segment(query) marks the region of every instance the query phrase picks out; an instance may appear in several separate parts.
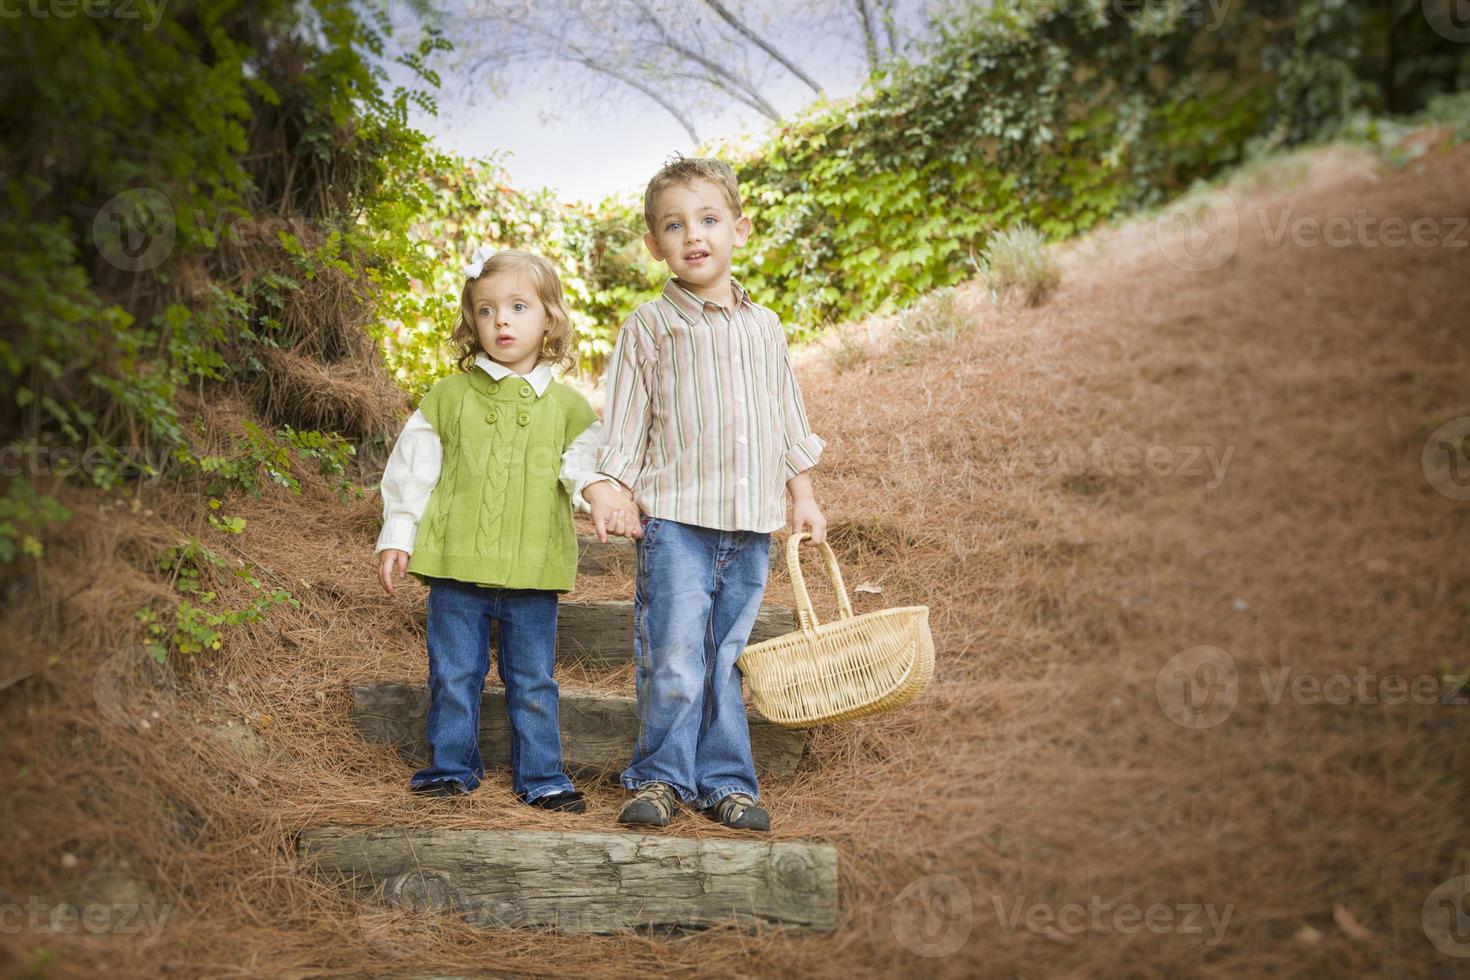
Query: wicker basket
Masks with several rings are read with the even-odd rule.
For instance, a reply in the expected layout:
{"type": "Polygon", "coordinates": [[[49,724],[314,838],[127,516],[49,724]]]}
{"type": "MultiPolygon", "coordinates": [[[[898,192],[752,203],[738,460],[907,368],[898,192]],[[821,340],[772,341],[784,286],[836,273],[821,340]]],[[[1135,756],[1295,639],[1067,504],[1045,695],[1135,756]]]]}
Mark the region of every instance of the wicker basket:
{"type": "Polygon", "coordinates": [[[839,606],[839,620],[821,625],[816,618],[800,567],[799,544],[811,535],[805,532],[791,535],[787,548],[787,562],[795,592],[800,630],[747,647],[737,662],[750,687],[755,707],[771,722],[790,728],[803,728],[881,713],[909,703],[929,685],[934,669],[934,650],[926,606],[891,608],[855,616],[834,554],[824,541],[820,546],[839,606]]]}

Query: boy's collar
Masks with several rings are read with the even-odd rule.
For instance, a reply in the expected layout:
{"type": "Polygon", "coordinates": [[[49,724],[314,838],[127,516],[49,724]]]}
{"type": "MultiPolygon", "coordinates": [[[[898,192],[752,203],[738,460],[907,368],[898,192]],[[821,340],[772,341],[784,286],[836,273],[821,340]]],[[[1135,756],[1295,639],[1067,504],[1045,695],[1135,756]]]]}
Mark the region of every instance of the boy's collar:
{"type": "MultiPolygon", "coordinates": [[[[553,379],[552,369],[549,364],[541,363],[523,376],[533,389],[538,398],[543,395],[553,379]]],[[[516,376],[512,370],[490,358],[484,352],[475,356],[474,363],[497,381],[509,376],[516,376]]]]}
{"type": "MultiPolygon", "coordinates": [[[[679,313],[688,321],[692,322],[702,314],[706,305],[719,308],[718,304],[699,298],[676,278],[672,277],[666,281],[662,295],[671,302],[679,313]]],[[[751,302],[743,286],[733,277],[730,281],[734,297],[734,306],[738,308],[741,304],[751,302]]]]}

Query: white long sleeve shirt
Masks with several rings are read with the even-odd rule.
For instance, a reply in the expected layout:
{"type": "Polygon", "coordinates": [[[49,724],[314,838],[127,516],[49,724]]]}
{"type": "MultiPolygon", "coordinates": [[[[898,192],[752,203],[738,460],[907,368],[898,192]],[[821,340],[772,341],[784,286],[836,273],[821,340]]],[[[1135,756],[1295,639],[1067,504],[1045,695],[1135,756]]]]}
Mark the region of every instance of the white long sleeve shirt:
{"type": "MultiPolygon", "coordinates": [[[[415,410],[395,443],[380,484],[384,510],[383,526],[374,553],[396,548],[412,555],[418,525],[440,476],[443,462],[443,447],[438,434],[421,411],[415,410]]],[[[604,478],[596,473],[596,454],[601,442],[601,422],[594,422],[563,452],[559,477],[562,484],[572,496],[574,507],[585,512],[591,510],[582,492],[586,486],[604,478]]],[[[524,376],[539,399],[554,379],[550,366],[539,365],[524,376]]],[[[476,358],[475,365],[497,380],[514,375],[510,369],[482,354],[476,358]]]]}

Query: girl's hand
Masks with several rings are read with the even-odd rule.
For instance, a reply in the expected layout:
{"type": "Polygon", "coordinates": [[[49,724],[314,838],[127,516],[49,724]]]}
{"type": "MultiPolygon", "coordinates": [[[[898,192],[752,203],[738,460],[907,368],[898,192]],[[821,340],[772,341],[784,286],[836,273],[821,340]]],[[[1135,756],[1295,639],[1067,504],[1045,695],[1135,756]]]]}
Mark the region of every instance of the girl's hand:
{"type": "Polygon", "coordinates": [[[585,487],[583,494],[591,506],[594,526],[600,541],[605,543],[609,534],[635,538],[642,537],[642,531],[638,510],[630,496],[613,485],[610,481],[603,480],[585,487]]]}
{"type": "Polygon", "coordinates": [[[394,595],[394,582],[403,579],[410,557],[408,553],[397,549],[384,549],[379,556],[379,578],[384,591],[389,595],[394,595]]]}

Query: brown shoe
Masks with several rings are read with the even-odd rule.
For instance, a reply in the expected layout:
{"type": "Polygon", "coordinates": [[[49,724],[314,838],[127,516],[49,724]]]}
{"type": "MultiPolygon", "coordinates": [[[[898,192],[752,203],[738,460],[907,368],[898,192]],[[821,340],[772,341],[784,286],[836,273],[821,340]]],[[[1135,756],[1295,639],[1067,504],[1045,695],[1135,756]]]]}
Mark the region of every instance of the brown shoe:
{"type": "Polygon", "coordinates": [[[655,781],[640,787],[635,796],[622,807],[617,819],[619,823],[659,826],[668,826],[677,810],[678,801],[675,791],[666,783],[655,781]]]}
{"type": "Polygon", "coordinates": [[[770,828],[770,818],[768,812],[745,793],[737,792],[728,795],[701,811],[711,819],[733,829],[741,829],[767,832],[770,828]]]}

